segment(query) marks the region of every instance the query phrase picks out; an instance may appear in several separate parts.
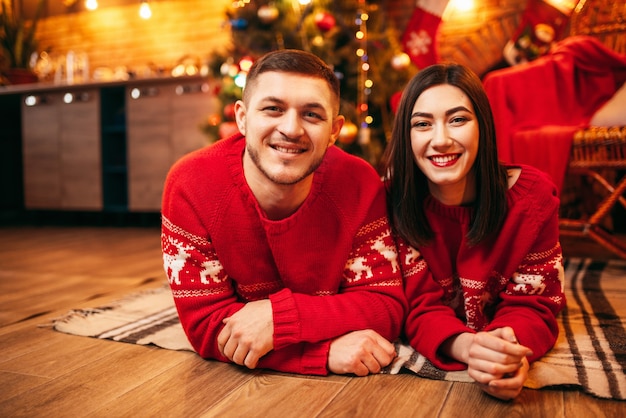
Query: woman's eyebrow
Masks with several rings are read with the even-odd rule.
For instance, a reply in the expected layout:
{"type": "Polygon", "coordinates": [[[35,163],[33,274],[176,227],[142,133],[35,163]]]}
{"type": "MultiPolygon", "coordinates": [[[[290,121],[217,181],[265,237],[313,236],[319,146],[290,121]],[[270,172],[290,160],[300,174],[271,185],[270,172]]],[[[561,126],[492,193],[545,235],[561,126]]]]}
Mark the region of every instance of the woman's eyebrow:
{"type": "Polygon", "coordinates": [[[465,111],[471,113],[472,113],[469,109],[464,106],[461,105],[450,109],[446,111],[446,115],[454,114],[455,113],[461,111],[465,111]]]}
{"type": "MultiPolygon", "coordinates": [[[[472,113],[469,109],[462,105],[449,109],[445,112],[446,116],[448,116],[457,112],[462,111],[466,111],[470,113],[472,113]]],[[[418,117],[433,118],[433,114],[432,113],[417,111],[419,112],[416,112],[412,113],[411,117],[418,117]]]]}
{"type": "Polygon", "coordinates": [[[411,117],[420,117],[431,118],[434,116],[430,113],[424,112],[418,112],[420,111],[412,113],[411,117]]]}

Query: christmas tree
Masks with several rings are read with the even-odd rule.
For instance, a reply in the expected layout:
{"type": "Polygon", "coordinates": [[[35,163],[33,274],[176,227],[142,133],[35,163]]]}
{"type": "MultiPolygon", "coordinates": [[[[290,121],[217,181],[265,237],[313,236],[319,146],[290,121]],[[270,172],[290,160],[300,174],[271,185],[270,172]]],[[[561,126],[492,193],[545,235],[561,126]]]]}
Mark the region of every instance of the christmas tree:
{"type": "Polygon", "coordinates": [[[384,9],[376,3],[363,0],[348,1],[312,0],[242,0],[233,2],[224,13],[232,35],[232,46],[224,53],[216,53],[211,59],[210,65],[212,73],[220,78],[219,97],[223,107],[222,113],[210,116],[204,129],[214,138],[220,138],[237,129],[234,123],[233,103],[240,98],[246,72],[255,59],[272,50],[291,48],[306,50],[316,54],[333,68],[341,82],[341,113],[347,118],[337,144],[349,152],[363,157],[376,167],[389,138],[393,117],[390,106],[391,96],[400,91],[417,70],[408,55],[403,52],[400,37],[386,17],[384,9]]]}

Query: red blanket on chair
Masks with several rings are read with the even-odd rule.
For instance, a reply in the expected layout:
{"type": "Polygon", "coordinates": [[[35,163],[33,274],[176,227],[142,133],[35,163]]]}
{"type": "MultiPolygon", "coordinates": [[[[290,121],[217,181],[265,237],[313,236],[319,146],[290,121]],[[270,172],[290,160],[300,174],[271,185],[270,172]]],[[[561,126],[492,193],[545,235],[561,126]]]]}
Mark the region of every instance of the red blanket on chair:
{"type": "Polygon", "coordinates": [[[596,39],[588,36],[574,36],[559,42],[549,54],[529,63],[490,72],[484,79],[484,84],[493,109],[498,139],[498,151],[501,161],[512,163],[523,163],[536,166],[551,175],[557,187],[561,189],[570,153],[573,133],[587,126],[592,116],[614,93],[626,80],[626,54],[619,54],[609,49],[596,39]]]}

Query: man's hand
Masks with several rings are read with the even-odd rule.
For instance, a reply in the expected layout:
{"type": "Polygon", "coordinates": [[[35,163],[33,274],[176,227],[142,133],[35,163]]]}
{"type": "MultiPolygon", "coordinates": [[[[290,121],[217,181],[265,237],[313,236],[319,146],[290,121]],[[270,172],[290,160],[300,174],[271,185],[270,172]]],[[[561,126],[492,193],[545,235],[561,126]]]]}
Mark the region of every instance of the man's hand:
{"type": "Polygon", "coordinates": [[[373,330],[361,330],[346,334],[334,340],[330,346],[328,361],[328,368],[332,373],[339,374],[343,374],[352,373],[358,376],[365,376],[371,373],[379,373],[383,367],[389,365],[396,355],[394,345],[373,330]]]}
{"type": "Polygon", "coordinates": [[[241,309],[231,316],[223,320],[225,325],[217,337],[218,348],[222,354],[234,363],[253,369],[257,366],[259,359],[273,349],[273,337],[274,331],[272,307],[269,299],[265,299],[248,303],[241,309]]]}

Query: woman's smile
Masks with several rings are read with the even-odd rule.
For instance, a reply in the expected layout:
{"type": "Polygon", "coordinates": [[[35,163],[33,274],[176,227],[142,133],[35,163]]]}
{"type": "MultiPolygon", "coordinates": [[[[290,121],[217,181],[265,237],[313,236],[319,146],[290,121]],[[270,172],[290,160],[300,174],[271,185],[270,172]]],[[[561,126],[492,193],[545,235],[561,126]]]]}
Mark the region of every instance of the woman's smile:
{"type": "Polygon", "coordinates": [[[459,154],[448,154],[436,155],[428,157],[428,158],[435,166],[440,167],[449,167],[453,165],[458,161],[461,156],[460,152],[459,154]]]}

